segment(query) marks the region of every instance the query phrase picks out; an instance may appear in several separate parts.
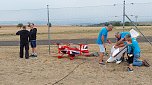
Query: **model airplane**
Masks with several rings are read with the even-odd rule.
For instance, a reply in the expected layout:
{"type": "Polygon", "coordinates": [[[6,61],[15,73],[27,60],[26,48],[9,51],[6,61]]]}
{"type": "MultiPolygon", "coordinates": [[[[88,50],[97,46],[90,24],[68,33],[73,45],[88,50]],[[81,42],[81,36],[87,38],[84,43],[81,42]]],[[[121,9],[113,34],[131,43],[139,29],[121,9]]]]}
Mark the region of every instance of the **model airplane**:
{"type": "Polygon", "coordinates": [[[59,59],[63,57],[63,55],[67,54],[70,58],[70,60],[73,60],[75,56],[89,56],[92,54],[90,54],[88,49],[88,45],[84,44],[78,44],[78,49],[77,47],[73,47],[69,45],[71,44],[64,45],[60,45],[62,44],[57,43],[58,48],[58,52],[59,56],[58,57],[59,59]]]}

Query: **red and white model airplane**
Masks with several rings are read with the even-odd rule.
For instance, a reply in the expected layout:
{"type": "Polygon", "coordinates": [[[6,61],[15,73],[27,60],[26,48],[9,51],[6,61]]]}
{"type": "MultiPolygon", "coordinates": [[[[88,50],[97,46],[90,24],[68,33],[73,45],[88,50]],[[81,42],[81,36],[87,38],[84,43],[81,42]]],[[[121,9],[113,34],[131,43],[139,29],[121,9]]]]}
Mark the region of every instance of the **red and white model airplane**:
{"type": "Polygon", "coordinates": [[[58,55],[59,53],[58,57],[59,59],[63,57],[64,54],[67,54],[70,58],[70,60],[73,60],[75,56],[90,56],[89,50],[88,49],[88,45],[84,44],[78,44],[79,48],[70,46],[70,44],[64,45],[60,45],[62,44],[57,43],[58,47],[58,55]]]}

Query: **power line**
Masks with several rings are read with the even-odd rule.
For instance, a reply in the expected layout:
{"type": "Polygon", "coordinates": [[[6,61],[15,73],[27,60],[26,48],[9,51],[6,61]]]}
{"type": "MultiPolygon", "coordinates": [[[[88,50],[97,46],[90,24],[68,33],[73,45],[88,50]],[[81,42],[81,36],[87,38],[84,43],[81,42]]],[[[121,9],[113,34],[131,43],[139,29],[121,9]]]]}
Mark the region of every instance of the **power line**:
{"type": "Polygon", "coordinates": [[[92,19],[96,19],[109,18],[118,18],[122,16],[103,16],[101,17],[94,17],[82,18],[71,18],[59,19],[50,19],[52,20],[56,20],[60,21],[61,20],[83,20],[92,19]]]}
{"type": "MultiPolygon", "coordinates": [[[[96,7],[109,6],[113,6],[124,5],[120,3],[116,3],[118,4],[105,4],[94,6],[87,6],[73,7],[59,7],[57,8],[53,7],[51,8],[50,6],[50,9],[60,9],[73,8],[83,8],[96,7]]],[[[10,10],[0,10],[1,11],[17,11],[30,10],[43,10],[47,8],[38,8],[36,9],[24,9],[10,10]]],[[[148,2],[146,3],[126,3],[126,5],[130,5],[143,4],[152,4],[152,2],[148,2]]]]}
{"type": "Polygon", "coordinates": [[[133,5],[136,4],[152,4],[152,2],[148,2],[146,3],[129,3],[133,5]]]}
{"type": "Polygon", "coordinates": [[[65,7],[53,8],[53,7],[49,9],[59,9],[72,8],[86,8],[91,7],[95,7],[108,6],[115,6],[119,4],[110,4],[112,5],[108,4],[110,5],[103,5],[91,6],[87,6],[75,7],[65,7]]]}
{"type": "Polygon", "coordinates": [[[38,8],[36,9],[23,9],[11,10],[0,10],[1,11],[22,11],[25,10],[23,11],[29,10],[33,11],[34,10],[46,10],[46,8],[38,8]]]}
{"type": "MultiPolygon", "coordinates": [[[[107,6],[111,6],[124,5],[120,3],[116,3],[118,4],[112,4],[106,5],[108,4],[104,5],[105,4],[94,6],[87,6],[75,7],[65,7],[53,8],[49,8],[52,9],[58,9],[71,8],[81,8],[92,7],[96,7],[107,6]]],[[[145,3],[127,3],[126,5],[141,4],[152,4],[152,2],[149,2],[145,3]]]]}

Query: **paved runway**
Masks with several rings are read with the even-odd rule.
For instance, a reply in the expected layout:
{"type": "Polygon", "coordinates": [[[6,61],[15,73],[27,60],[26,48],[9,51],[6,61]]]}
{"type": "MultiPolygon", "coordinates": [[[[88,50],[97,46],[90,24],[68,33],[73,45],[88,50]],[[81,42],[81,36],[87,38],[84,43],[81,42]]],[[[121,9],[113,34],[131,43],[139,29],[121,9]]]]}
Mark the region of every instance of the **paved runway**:
{"type": "MultiPolygon", "coordinates": [[[[76,44],[80,43],[89,44],[96,44],[96,39],[64,39],[60,40],[51,40],[50,44],[51,42],[51,45],[53,45],[57,43],[72,43],[76,44]]],[[[0,46],[18,46],[19,45],[19,41],[0,41],[0,46]]],[[[37,40],[37,45],[49,45],[49,41],[47,40],[37,40]]],[[[143,37],[139,37],[137,40],[137,41],[142,42],[147,42],[148,44],[148,41],[143,37]]],[[[152,36],[147,36],[147,40],[148,38],[151,43],[152,41],[152,36]]],[[[115,42],[115,39],[113,38],[108,38],[113,42],[115,42]]]]}

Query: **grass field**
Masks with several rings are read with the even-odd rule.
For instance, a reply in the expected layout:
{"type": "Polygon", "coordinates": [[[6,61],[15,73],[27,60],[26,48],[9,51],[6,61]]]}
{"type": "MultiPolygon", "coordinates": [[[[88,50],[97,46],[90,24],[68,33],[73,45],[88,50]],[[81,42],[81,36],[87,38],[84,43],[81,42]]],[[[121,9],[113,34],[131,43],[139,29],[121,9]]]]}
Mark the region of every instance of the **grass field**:
{"type": "MultiPolygon", "coordinates": [[[[80,27],[64,26],[54,26],[56,27],[51,27],[51,36],[50,36],[52,40],[57,39],[75,39],[92,38],[97,38],[99,32],[101,28],[102,27],[80,27]]],[[[15,27],[11,27],[11,26],[9,27],[4,27],[0,28],[0,41],[8,41],[12,40],[14,41],[19,40],[19,36],[16,36],[15,34],[19,29],[20,31],[20,29],[14,26],[15,27]]],[[[45,26],[39,26],[37,27],[38,31],[37,38],[39,40],[47,40],[48,38],[48,28],[45,26]]],[[[151,36],[151,32],[152,28],[151,26],[140,26],[139,28],[144,35],[145,33],[145,36],[151,36]]],[[[123,32],[122,27],[114,27],[113,32],[112,30],[109,34],[109,38],[114,38],[114,33],[117,32],[123,32]]],[[[126,31],[130,31],[128,30],[134,27],[131,26],[129,27],[127,27],[123,30],[126,31]]],[[[28,30],[30,29],[28,28],[27,28],[28,30]]]]}
{"type": "MultiPolygon", "coordinates": [[[[48,46],[45,45],[37,46],[38,58],[31,58],[28,60],[19,58],[19,46],[0,46],[0,54],[1,52],[0,59],[0,85],[51,85],[57,81],[64,77],[71,72],[72,72],[69,76],[64,79],[56,84],[57,85],[151,85],[152,81],[152,66],[150,67],[134,67],[134,72],[132,73],[127,72],[127,64],[126,62],[120,63],[122,64],[117,65],[114,63],[108,63],[104,66],[99,65],[98,62],[98,57],[88,57],[80,56],[73,60],[72,61],[67,57],[60,59],[57,58],[57,46],[53,45],[51,45],[51,55],[48,54],[48,46]],[[74,71],[72,70],[76,67],[77,67],[74,71]]],[[[52,27],[51,30],[51,39],[75,39],[92,38],[96,38],[100,29],[100,27],[52,27]]],[[[20,29],[13,27],[3,27],[1,28],[0,29],[0,41],[12,41],[19,40],[19,36],[15,35],[16,31],[20,29]]],[[[141,48],[141,57],[149,61],[150,64],[152,65],[152,47],[147,43],[139,43],[141,48]]],[[[38,27],[38,40],[43,40],[47,39],[47,27],[38,27]]],[[[150,31],[152,27],[139,27],[142,32],[148,36],[152,35],[150,31]]],[[[99,50],[98,46],[94,44],[89,44],[89,48],[90,52],[98,52],[99,50]]],[[[122,27],[115,27],[113,31],[109,33],[109,37],[114,37],[114,33],[118,31],[122,31],[122,27]]],[[[110,52],[110,49],[114,44],[110,45],[107,45],[107,51],[110,52]]],[[[108,59],[107,55],[106,57],[105,55],[104,60],[108,59]]],[[[127,27],[128,29],[131,27],[127,27]]],[[[30,51],[31,53],[31,48],[30,51]]]]}
{"type": "MultiPolygon", "coordinates": [[[[4,50],[0,50],[1,54],[0,59],[0,85],[51,85],[65,76],[73,70],[77,65],[81,64],[79,67],[75,69],[73,73],[55,85],[151,85],[152,81],[152,71],[152,67],[146,68],[148,67],[134,67],[134,72],[132,73],[127,72],[127,64],[126,62],[119,64],[121,65],[117,65],[114,63],[109,63],[104,66],[100,66],[98,63],[98,57],[86,57],[82,56],[76,57],[76,59],[71,61],[70,59],[66,57],[61,59],[57,59],[56,55],[57,51],[57,47],[55,46],[51,46],[51,55],[48,54],[48,46],[38,46],[37,51],[38,49],[38,58],[30,58],[29,60],[21,59],[19,57],[19,47],[15,46],[10,47],[2,46],[0,48],[4,50]],[[82,64],[81,63],[83,62],[86,62],[82,64]]],[[[142,57],[143,57],[149,61],[152,66],[152,58],[151,54],[152,54],[151,48],[147,49],[146,47],[146,43],[140,43],[142,52],[142,57]]],[[[89,45],[89,49],[91,52],[95,52],[99,50],[98,46],[96,45],[89,45]]],[[[112,45],[108,45],[110,46],[107,46],[107,50],[109,51],[112,45]]],[[[105,60],[109,57],[104,57],[104,61],[105,60]]]]}

